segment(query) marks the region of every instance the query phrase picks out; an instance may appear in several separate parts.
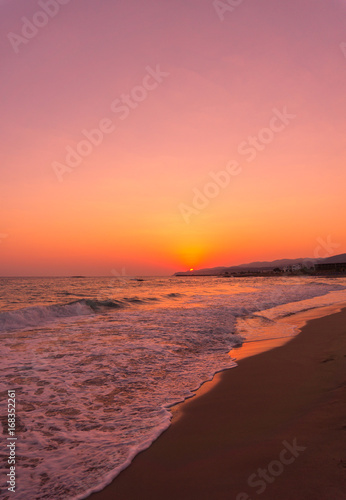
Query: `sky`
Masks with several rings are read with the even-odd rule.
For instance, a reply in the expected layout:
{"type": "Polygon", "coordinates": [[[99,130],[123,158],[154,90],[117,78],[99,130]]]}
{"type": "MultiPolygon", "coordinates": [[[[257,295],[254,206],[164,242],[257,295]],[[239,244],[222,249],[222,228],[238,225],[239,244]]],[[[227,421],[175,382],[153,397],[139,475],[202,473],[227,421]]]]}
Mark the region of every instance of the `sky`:
{"type": "Polygon", "coordinates": [[[82,0],[4,0],[0,2],[1,113],[0,132],[0,276],[113,275],[164,275],[183,270],[282,258],[325,257],[346,251],[345,216],[346,211],[345,178],[346,1],[342,0],[219,0],[82,0]]]}

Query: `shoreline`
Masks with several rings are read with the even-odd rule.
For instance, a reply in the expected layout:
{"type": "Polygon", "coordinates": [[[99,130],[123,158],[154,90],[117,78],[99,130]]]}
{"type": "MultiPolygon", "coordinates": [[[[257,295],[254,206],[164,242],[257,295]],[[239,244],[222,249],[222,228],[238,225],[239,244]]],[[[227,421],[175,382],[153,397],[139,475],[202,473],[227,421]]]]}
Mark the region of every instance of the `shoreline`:
{"type": "Polygon", "coordinates": [[[116,498],[120,500],[175,498],[190,499],[201,498],[249,500],[257,497],[256,488],[248,484],[248,478],[261,466],[275,462],[283,448],[283,442],[292,444],[294,438],[308,450],[302,454],[303,471],[298,466],[285,467],[279,480],[274,476],[268,476],[268,481],[257,477],[257,491],[265,487],[265,495],[261,498],[276,499],[344,499],[340,474],[343,468],[337,464],[333,470],[322,467],[324,452],[332,448],[343,465],[340,446],[341,436],[322,447],[319,442],[319,452],[312,457],[304,441],[319,441],[322,429],[316,430],[316,425],[333,419],[338,421],[341,434],[341,386],[343,381],[341,364],[346,359],[337,350],[345,342],[340,332],[345,332],[346,314],[345,304],[337,304],[296,314],[282,320],[296,326],[300,332],[293,337],[245,343],[243,347],[231,351],[238,366],[215,374],[212,381],[202,384],[194,396],[171,408],[173,415],[171,425],[145,450],[139,453],[127,467],[104,489],[87,497],[91,500],[105,500],[116,498]],[[313,487],[316,477],[306,480],[309,463],[308,456],[314,464],[310,473],[326,480],[317,488],[313,487]],[[337,398],[327,413],[326,404],[331,392],[337,398]],[[336,475],[336,480],[328,486],[329,479],[336,475]],[[298,485],[306,483],[311,492],[298,485]],[[312,421],[308,426],[305,421],[308,416],[312,421]],[[298,437],[301,426],[306,430],[298,437]],[[327,486],[332,489],[328,493],[323,491],[327,486]],[[327,340],[326,330],[332,331],[327,340]],[[296,469],[296,481],[292,473],[296,469]]]}
{"type": "Polygon", "coordinates": [[[346,308],[346,303],[338,303],[319,307],[295,313],[289,316],[286,316],[278,320],[277,323],[288,324],[293,327],[296,333],[294,335],[267,339],[245,341],[240,347],[236,346],[231,349],[229,354],[236,363],[236,366],[231,367],[216,373],[211,380],[204,382],[195,392],[194,396],[187,399],[172,406],[170,409],[173,415],[171,425],[173,425],[178,418],[181,418],[187,405],[193,400],[206,393],[219,383],[224,373],[238,367],[238,362],[244,359],[264,353],[285,345],[298,335],[300,335],[302,330],[310,321],[335,314],[346,308]]]}

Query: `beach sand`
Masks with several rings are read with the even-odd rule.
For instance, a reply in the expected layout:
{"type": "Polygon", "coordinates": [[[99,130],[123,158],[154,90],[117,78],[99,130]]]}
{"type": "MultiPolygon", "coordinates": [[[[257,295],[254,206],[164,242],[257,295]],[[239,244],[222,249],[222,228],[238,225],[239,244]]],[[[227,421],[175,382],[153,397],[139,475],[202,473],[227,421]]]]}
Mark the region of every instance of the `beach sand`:
{"type": "Polygon", "coordinates": [[[312,312],[322,317],[312,320],[312,313],[297,315],[296,322],[301,326],[308,321],[297,336],[283,345],[276,347],[280,341],[250,343],[230,353],[237,360],[238,366],[215,376],[213,382],[204,384],[195,397],[175,407],[172,425],[146,450],[138,455],[131,464],[105,489],[90,496],[90,500],[161,500],[165,499],[194,500],[252,500],[256,499],[281,500],[346,500],[345,470],[346,462],[345,449],[346,411],[345,384],[346,362],[346,309],[336,313],[331,308],[312,312]]]}

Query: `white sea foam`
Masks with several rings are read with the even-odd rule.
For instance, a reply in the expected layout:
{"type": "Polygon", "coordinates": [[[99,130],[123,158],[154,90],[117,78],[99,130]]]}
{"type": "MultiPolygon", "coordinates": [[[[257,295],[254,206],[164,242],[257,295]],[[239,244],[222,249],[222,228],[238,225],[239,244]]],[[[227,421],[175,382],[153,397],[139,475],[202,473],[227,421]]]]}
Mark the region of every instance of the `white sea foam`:
{"type": "MultiPolygon", "coordinates": [[[[265,337],[277,327],[277,317],[328,302],[345,299],[345,280],[278,279],[262,280],[251,278],[240,280],[202,279],[177,281],[168,278],[129,283],[115,290],[106,286],[103,280],[51,282],[49,297],[44,284],[23,282],[27,295],[33,289],[23,302],[31,307],[0,312],[3,363],[0,390],[16,389],[18,408],[18,452],[21,456],[20,479],[16,496],[17,500],[81,498],[96,487],[101,488],[126,467],[137,453],[148,446],[169,425],[171,405],[193,395],[194,390],[220,370],[235,366],[227,351],[245,338],[251,340],[265,337]],[[76,297],[74,301],[60,304],[63,291],[76,297]],[[100,297],[99,288],[110,292],[100,297]],[[36,292],[41,285],[42,293],[36,292]]],[[[292,328],[275,330],[275,336],[293,335],[292,328]]],[[[18,297],[20,286],[15,282],[13,296],[18,297]]]]}
{"type": "Polygon", "coordinates": [[[0,332],[17,329],[25,329],[31,327],[36,327],[56,319],[61,318],[86,315],[91,314],[94,312],[84,301],[79,301],[74,303],[63,305],[39,306],[25,308],[17,310],[0,313],[0,332]]]}

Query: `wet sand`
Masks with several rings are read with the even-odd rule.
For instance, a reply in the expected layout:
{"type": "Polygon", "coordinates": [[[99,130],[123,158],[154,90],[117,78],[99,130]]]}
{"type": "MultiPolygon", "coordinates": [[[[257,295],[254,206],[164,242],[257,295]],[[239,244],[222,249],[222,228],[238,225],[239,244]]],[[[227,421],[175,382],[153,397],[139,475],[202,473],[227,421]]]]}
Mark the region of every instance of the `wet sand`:
{"type": "Polygon", "coordinates": [[[298,336],[283,344],[284,340],[249,343],[242,348],[232,351],[232,356],[237,359],[238,366],[215,376],[213,381],[202,386],[195,397],[174,408],[173,424],[146,450],[138,455],[131,464],[105,489],[90,496],[90,500],[160,500],[164,499],[195,500],[253,500],[257,498],[272,500],[346,500],[345,470],[346,462],[345,450],[346,410],[345,385],[346,363],[346,308],[336,314],[331,307],[299,315],[295,319],[302,328],[298,336]]]}

